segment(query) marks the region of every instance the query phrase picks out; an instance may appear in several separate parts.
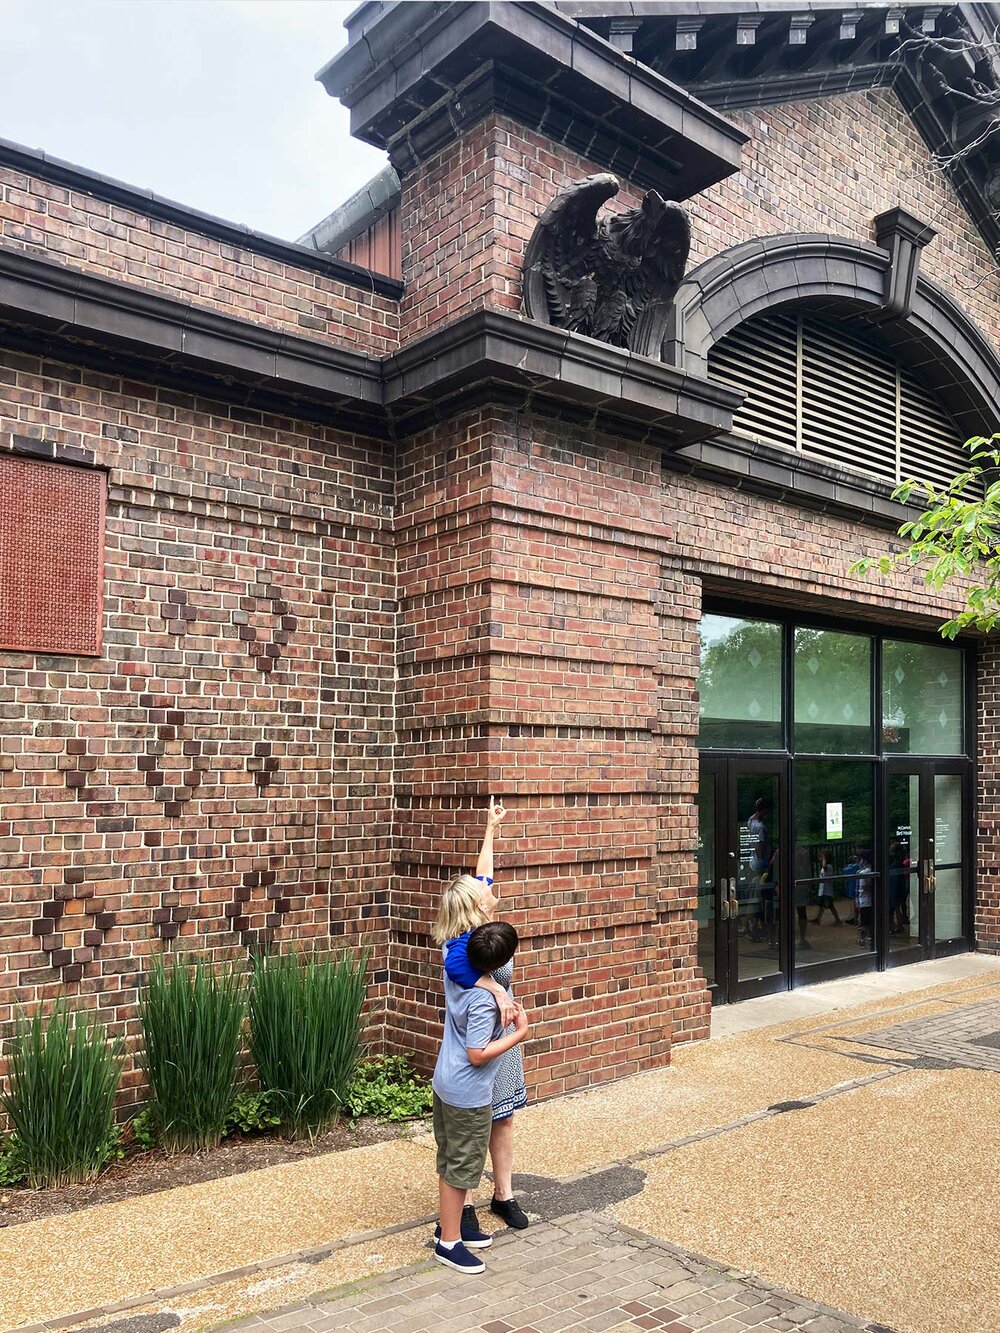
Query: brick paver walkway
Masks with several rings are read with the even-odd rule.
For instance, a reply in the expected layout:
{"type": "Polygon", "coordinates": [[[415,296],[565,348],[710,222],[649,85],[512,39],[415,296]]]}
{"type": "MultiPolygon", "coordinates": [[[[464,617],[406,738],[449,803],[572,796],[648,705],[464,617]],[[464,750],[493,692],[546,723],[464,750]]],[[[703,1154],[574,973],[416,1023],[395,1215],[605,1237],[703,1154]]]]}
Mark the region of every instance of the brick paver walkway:
{"type": "Polygon", "coordinates": [[[555,1222],[537,1223],[524,1233],[501,1232],[484,1256],[489,1268],[483,1276],[462,1278],[432,1263],[352,1291],[314,1297],[308,1303],[242,1322],[233,1327],[258,1333],[325,1333],[336,1329],[354,1333],[560,1333],[572,1330],[659,1330],[673,1333],[737,1333],[766,1329],[786,1333],[844,1333],[879,1327],[784,1293],[748,1276],[721,1268],[594,1214],[577,1214],[555,1222]]]}
{"type": "Polygon", "coordinates": [[[1000,1072],[1000,1001],[991,1001],[980,1004],[964,1006],[952,1012],[895,1024],[852,1039],[861,1044],[909,1053],[939,1063],[1000,1072]]]}

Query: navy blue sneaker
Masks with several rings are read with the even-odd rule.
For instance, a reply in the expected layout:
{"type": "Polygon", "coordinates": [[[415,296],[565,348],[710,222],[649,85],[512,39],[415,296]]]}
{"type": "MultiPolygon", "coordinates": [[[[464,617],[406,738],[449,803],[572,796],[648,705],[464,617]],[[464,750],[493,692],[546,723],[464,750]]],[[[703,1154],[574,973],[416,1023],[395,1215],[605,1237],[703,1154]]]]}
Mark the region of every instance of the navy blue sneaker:
{"type": "Polygon", "coordinates": [[[447,1266],[462,1274],[471,1275],[483,1273],[486,1267],[484,1263],[467,1249],[461,1241],[449,1249],[443,1249],[440,1243],[436,1244],[434,1254],[437,1261],[443,1265],[447,1266]]]}
{"type": "MultiPolygon", "coordinates": [[[[492,1235],[481,1230],[475,1210],[472,1205],[465,1205],[462,1212],[460,1233],[462,1242],[468,1250],[486,1249],[492,1245],[492,1235]]],[[[439,1224],[435,1229],[435,1241],[439,1240],[441,1236],[441,1229],[439,1224]]]]}

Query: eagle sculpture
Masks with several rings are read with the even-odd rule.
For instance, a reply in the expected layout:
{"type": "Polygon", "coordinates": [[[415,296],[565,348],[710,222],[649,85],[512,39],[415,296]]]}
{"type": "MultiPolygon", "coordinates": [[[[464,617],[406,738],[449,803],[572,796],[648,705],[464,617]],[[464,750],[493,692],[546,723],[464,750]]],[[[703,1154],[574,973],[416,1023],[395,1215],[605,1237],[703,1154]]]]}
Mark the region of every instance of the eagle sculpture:
{"type": "Polygon", "coordinates": [[[526,252],[524,264],[524,304],[527,317],[598,339],[646,356],[660,357],[668,309],[682,280],[690,248],[690,222],[680,205],[663,199],[655,190],[647,192],[638,208],[598,218],[599,209],[619,192],[619,180],[611,174],[596,174],[577,183],[559,197],[541,215],[526,252]]]}

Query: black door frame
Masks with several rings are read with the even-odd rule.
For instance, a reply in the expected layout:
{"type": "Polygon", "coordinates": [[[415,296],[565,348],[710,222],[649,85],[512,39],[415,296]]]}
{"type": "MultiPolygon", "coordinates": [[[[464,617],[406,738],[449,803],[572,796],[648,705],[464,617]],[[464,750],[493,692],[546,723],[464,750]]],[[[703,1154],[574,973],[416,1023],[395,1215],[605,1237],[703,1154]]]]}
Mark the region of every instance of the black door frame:
{"type": "MultiPolygon", "coordinates": [[[[883,645],[888,638],[942,646],[941,636],[933,632],[885,623],[861,612],[848,624],[840,618],[797,611],[768,602],[763,589],[762,596],[752,606],[725,593],[706,593],[701,612],[780,624],[783,632],[782,669],[783,749],[779,751],[729,750],[699,750],[699,765],[712,765],[725,779],[715,787],[729,787],[729,764],[752,770],[753,763],[783,765],[781,827],[783,834],[781,882],[791,888],[789,854],[796,759],[865,759],[875,764],[874,810],[875,866],[879,888],[875,923],[876,949],[867,965],[854,958],[811,964],[802,956],[794,966],[795,914],[791,907],[794,892],[784,892],[779,925],[781,979],[761,991],[736,986],[740,998],[900,965],[910,961],[970,951],[975,947],[973,929],[977,870],[975,837],[978,798],[977,689],[977,644],[967,639],[958,644],[964,655],[964,753],[959,756],[911,756],[884,751],[880,721],[882,692],[881,669],[883,645]],[[928,949],[890,951],[888,853],[886,792],[889,771],[914,771],[925,765],[930,773],[956,773],[963,778],[962,938],[930,943],[928,949]],[[829,755],[797,753],[793,745],[793,632],[796,625],[871,636],[874,641],[872,659],[873,752],[868,755],[829,755]]],[[[721,930],[718,881],[716,885],[717,930],[721,930]]],[[[713,988],[713,1001],[722,1000],[721,985],[713,988]]],[[[722,955],[716,945],[717,976],[722,955]]],[[[933,823],[922,816],[922,826],[931,828],[933,823]]],[[[729,811],[723,813],[728,829],[729,811]]],[[[716,829],[721,828],[716,810],[716,829]]]]}
{"type": "Polygon", "coordinates": [[[971,937],[971,887],[974,871],[975,842],[973,820],[973,772],[967,760],[949,757],[922,758],[894,755],[886,757],[883,766],[882,826],[883,858],[887,864],[889,835],[888,822],[888,784],[893,775],[917,776],[919,785],[920,842],[915,880],[920,901],[920,933],[912,948],[889,950],[889,892],[884,895],[881,925],[885,945],[883,966],[892,967],[968,951],[971,937]],[[961,937],[940,941],[936,940],[935,913],[936,876],[938,869],[956,868],[952,861],[939,867],[935,849],[936,821],[934,780],[937,775],[958,776],[962,782],[961,937]]]}
{"type": "Polygon", "coordinates": [[[790,989],[792,927],[790,905],[794,896],[788,891],[790,810],[789,789],[789,759],[748,753],[735,756],[706,753],[700,758],[699,775],[711,774],[715,777],[714,790],[715,863],[714,870],[715,902],[715,981],[709,987],[714,1003],[728,1003],[790,989]],[[741,821],[738,810],[738,777],[755,773],[778,778],[778,807],[775,812],[778,833],[776,853],[780,892],[778,902],[778,972],[764,977],[739,980],[739,929],[746,920],[738,898],[741,821]]]}

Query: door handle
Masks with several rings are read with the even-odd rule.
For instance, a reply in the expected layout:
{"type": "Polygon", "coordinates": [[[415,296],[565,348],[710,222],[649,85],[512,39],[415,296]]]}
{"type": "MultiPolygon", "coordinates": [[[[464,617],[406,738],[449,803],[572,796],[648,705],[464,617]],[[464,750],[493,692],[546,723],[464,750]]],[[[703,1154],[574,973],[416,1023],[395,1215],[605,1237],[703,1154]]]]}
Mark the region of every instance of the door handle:
{"type": "Polygon", "coordinates": [[[720,918],[724,921],[728,921],[730,915],[726,881],[724,878],[719,881],[720,907],[720,918]]]}
{"type": "Polygon", "coordinates": [[[729,905],[730,919],[735,919],[739,917],[739,903],[737,895],[735,878],[730,878],[729,883],[729,905]]]}

